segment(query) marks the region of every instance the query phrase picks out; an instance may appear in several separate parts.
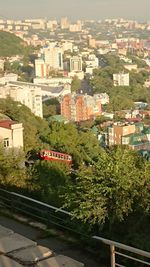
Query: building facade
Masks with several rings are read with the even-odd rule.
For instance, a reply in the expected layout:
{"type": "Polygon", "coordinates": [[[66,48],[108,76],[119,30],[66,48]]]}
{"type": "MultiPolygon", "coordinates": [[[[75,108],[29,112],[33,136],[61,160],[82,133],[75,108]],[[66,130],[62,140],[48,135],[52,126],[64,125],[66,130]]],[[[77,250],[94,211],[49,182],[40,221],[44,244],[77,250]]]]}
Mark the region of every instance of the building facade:
{"type": "Polygon", "coordinates": [[[62,48],[58,46],[58,45],[54,43],[49,46],[45,48],[44,47],[43,53],[44,51],[43,57],[44,55],[44,60],[45,64],[47,64],[48,65],[50,69],[63,70],[63,52],[62,48]]]}
{"type": "Polygon", "coordinates": [[[100,100],[96,95],[92,97],[93,96],[85,95],[73,94],[69,94],[62,97],[61,102],[61,115],[65,117],[68,121],[75,121],[77,122],[89,120],[101,115],[102,111],[101,105],[101,101],[100,100]]]}
{"type": "Polygon", "coordinates": [[[122,138],[127,135],[135,133],[136,129],[135,130],[135,125],[130,124],[126,124],[118,122],[119,123],[114,123],[113,125],[108,128],[108,143],[109,147],[111,145],[121,145],[122,143],[122,138]]]}
{"type": "Polygon", "coordinates": [[[0,98],[7,98],[8,96],[12,98],[15,102],[16,101],[20,102],[26,106],[37,116],[42,118],[43,116],[42,99],[42,95],[41,88],[31,83],[17,82],[11,82],[5,85],[1,86],[0,87],[0,98]]]}
{"type": "Polygon", "coordinates": [[[5,149],[6,148],[16,148],[18,149],[23,148],[23,128],[22,123],[18,123],[10,120],[1,120],[0,123],[0,143],[2,143],[5,149]]]}
{"type": "Polygon", "coordinates": [[[36,59],[35,62],[35,76],[37,77],[44,78],[48,77],[49,73],[49,66],[45,63],[43,59],[36,59]]]}
{"type": "Polygon", "coordinates": [[[113,145],[125,145],[134,150],[150,150],[150,127],[144,127],[143,123],[137,123],[133,124],[127,123],[122,123],[118,122],[109,127],[108,126],[108,130],[106,138],[106,145],[110,146],[113,145]]]}

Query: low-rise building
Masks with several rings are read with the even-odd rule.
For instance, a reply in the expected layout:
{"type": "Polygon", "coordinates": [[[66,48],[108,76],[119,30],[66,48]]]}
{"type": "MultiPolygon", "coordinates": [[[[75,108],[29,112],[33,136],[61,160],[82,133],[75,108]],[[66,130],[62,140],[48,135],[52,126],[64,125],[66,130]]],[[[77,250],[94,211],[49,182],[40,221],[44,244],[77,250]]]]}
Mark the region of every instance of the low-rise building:
{"type": "Polygon", "coordinates": [[[136,71],[138,67],[137,64],[124,64],[124,68],[128,70],[129,71],[135,70],[136,71]]]}
{"type": "Polygon", "coordinates": [[[106,140],[106,145],[110,146],[113,145],[126,145],[130,148],[134,150],[150,150],[150,127],[144,127],[143,123],[139,122],[140,123],[123,123],[117,122],[119,123],[115,123],[109,127],[108,128],[107,136],[106,140]]]}
{"type": "Polygon", "coordinates": [[[6,148],[16,148],[18,149],[23,148],[23,128],[22,123],[18,123],[14,121],[8,120],[1,120],[0,123],[0,143],[2,143],[5,149],[6,148]]]}
{"type": "Polygon", "coordinates": [[[118,74],[113,74],[113,80],[114,86],[129,86],[129,73],[116,73],[118,74]]]}
{"type": "Polygon", "coordinates": [[[113,125],[108,128],[108,143],[109,147],[111,145],[118,145],[122,144],[122,137],[130,134],[135,133],[135,125],[130,124],[126,123],[127,124],[123,123],[117,122],[119,123],[114,123],[113,125]]]}

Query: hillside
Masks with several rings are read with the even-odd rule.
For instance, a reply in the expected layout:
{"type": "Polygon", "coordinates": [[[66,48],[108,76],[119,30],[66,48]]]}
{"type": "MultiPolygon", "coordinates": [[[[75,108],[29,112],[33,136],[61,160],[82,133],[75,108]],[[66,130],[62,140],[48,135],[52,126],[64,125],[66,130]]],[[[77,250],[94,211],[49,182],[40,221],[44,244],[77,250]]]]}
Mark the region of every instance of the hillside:
{"type": "Polygon", "coordinates": [[[23,41],[18,37],[13,34],[8,32],[0,31],[0,56],[5,57],[9,56],[22,55],[24,50],[24,48],[23,41]]]}

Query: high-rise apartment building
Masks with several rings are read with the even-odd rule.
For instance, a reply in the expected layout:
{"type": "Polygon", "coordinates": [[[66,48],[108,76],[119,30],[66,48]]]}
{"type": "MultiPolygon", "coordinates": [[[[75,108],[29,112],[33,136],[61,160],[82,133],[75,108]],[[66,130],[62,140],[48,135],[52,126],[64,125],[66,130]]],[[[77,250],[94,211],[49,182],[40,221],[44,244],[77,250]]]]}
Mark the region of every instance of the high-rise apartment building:
{"type": "Polygon", "coordinates": [[[92,96],[87,95],[71,94],[67,94],[69,95],[65,95],[61,100],[61,115],[63,115],[67,120],[71,121],[75,121],[77,122],[89,120],[101,115],[102,110],[101,107],[101,102],[99,98],[96,95],[92,96]]]}
{"type": "Polygon", "coordinates": [[[56,44],[54,43],[52,44],[48,47],[44,48],[44,62],[52,69],[63,70],[63,53],[62,48],[61,48],[56,44]]]}
{"type": "Polygon", "coordinates": [[[61,29],[68,29],[70,25],[69,21],[67,17],[63,17],[65,18],[61,18],[61,29]]]}

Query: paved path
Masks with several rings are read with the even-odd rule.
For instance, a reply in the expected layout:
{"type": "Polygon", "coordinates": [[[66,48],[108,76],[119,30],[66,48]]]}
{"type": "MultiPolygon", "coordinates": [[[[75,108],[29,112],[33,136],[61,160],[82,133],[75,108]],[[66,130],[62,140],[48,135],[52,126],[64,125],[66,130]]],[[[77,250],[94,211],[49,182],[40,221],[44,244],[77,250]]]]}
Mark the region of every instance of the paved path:
{"type": "Polygon", "coordinates": [[[54,237],[42,238],[43,234],[43,232],[44,231],[33,228],[30,226],[25,225],[13,219],[7,218],[3,216],[0,216],[0,224],[6,227],[11,229],[15,232],[35,241],[40,245],[47,247],[52,250],[57,254],[62,254],[70,257],[85,264],[85,267],[100,267],[100,265],[86,252],[79,249],[73,245],[68,244],[54,237]]]}

